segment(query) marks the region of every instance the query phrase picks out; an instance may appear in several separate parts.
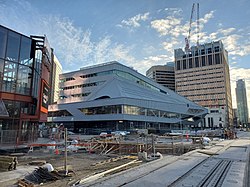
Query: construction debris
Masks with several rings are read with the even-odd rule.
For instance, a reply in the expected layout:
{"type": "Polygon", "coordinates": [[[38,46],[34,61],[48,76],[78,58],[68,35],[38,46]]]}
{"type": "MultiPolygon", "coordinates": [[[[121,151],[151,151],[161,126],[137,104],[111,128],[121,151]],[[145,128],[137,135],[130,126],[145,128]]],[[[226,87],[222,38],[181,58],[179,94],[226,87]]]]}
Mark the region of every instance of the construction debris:
{"type": "Polygon", "coordinates": [[[45,160],[35,160],[33,161],[32,161],[28,164],[30,165],[41,166],[47,163],[46,162],[45,160]]]}
{"type": "Polygon", "coordinates": [[[31,182],[35,184],[45,183],[51,181],[59,180],[64,178],[64,176],[59,174],[59,173],[55,171],[51,172],[50,173],[47,169],[40,167],[36,169],[32,172],[32,173],[26,176],[25,177],[26,180],[31,182]]]}
{"type": "Polygon", "coordinates": [[[80,184],[82,184],[93,181],[105,176],[106,175],[121,169],[135,163],[139,162],[141,161],[135,160],[134,160],[130,162],[114,168],[108,170],[97,174],[91,176],[80,180],[76,183],[75,184],[75,185],[80,184]]]}
{"type": "Polygon", "coordinates": [[[18,186],[21,187],[34,187],[34,184],[29,181],[28,181],[25,179],[21,179],[19,180],[18,181],[18,186]]]}
{"type": "Polygon", "coordinates": [[[0,156],[0,170],[6,170],[10,171],[11,170],[15,170],[18,162],[17,161],[17,157],[4,156],[0,156]]]}

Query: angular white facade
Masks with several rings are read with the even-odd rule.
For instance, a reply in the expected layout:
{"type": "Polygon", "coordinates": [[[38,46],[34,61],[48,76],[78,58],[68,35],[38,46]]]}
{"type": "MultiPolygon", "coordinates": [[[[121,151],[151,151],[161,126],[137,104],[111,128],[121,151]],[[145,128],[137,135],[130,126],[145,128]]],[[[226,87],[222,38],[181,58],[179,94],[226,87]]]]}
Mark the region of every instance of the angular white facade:
{"type": "Polygon", "coordinates": [[[172,128],[178,128],[180,124],[184,121],[191,118],[196,122],[207,113],[207,109],[203,108],[191,101],[186,99],[167,88],[158,84],[152,80],[144,76],[136,71],[117,62],[111,62],[86,68],[82,68],[78,71],[67,73],[60,75],[60,86],[59,99],[57,104],[49,106],[49,115],[48,122],[62,123],[66,126],[71,126],[76,132],[81,131],[85,131],[91,129],[116,130],[128,130],[138,128],[149,128],[157,130],[169,130],[172,128]]]}

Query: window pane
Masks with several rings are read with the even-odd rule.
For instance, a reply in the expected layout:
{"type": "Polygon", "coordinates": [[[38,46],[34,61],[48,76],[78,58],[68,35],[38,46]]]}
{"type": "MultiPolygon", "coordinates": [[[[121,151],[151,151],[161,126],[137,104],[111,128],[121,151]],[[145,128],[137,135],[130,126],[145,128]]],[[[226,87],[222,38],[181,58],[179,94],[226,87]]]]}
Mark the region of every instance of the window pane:
{"type": "Polygon", "coordinates": [[[4,65],[4,61],[0,59],[0,92],[2,89],[2,85],[3,71],[4,65]]]}
{"type": "Polygon", "coordinates": [[[183,69],[186,69],[186,60],[183,60],[183,69]]]}
{"type": "Polygon", "coordinates": [[[0,58],[5,58],[6,45],[7,39],[7,30],[3,28],[0,27],[0,58]]]}
{"type": "Polygon", "coordinates": [[[32,62],[33,60],[31,58],[31,39],[30,39],[26,37],[22,36],[21,44],[20,57],[20,63],[23,64],[30,66],[32,66],[32,62]]]}
{"type": "Polygon", "coordinates": [[[9,31],[8,39],[7,52],[6,58],[9,60],[17,62],[18,60],[19,49],[20,41],[20,35],[17,34],[13,32],[9,31]]]}
{"type": "Polygon", "coordinates": [[[32,72],[31,68],[27,66],[19,65],[18,72],[17,87],[16,92],[21,94],[30,95],[31,82],[32,78],[32,72]]]}
{"type": "Polygon", "coordinates": [[[3,81],[3,85],[2,90],[8,92],[15,92],[16,82],[17,66],[17,64],[15,63],[10,62],[6,61],[5,62],[4,70],[3,81]]]}
{"type": "Polygon", "coordinates": [[[195,57],[195,67],[199,67],[199,61],[198,57],[195,57]]]}
{"type": "Polygon", "coordinates": [[[212,65],[212,55],[208,55],[208,61],[209,65],[212,65]]]}
{"type": "Polygon", "coordinates": [[[205,56],[202,56],[202,66],[206,66],[205,56]]]}
{"type": "Polygon", "coordinates": [[[221,63],[220,60],[220,54],[215,54],[215,62],[216,64],[220,64],[221,63]]]}
{"type": "Polygon", "coordinates": [[[177,70],[180,70],[180,61],[177,61],[177,70]]]}

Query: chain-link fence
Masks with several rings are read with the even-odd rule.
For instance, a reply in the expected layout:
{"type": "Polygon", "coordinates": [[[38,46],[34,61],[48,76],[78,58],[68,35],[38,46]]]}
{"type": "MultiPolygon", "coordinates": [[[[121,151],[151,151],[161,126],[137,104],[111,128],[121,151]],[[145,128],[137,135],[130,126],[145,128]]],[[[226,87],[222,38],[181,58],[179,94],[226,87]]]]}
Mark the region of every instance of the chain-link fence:
{"type": "Polygon", "coordinates": [[[31,130],[24,131],[10,130],[0,130],[0,144],[22,144],[35,141],[38,137],[38,133],[31,130]]]}

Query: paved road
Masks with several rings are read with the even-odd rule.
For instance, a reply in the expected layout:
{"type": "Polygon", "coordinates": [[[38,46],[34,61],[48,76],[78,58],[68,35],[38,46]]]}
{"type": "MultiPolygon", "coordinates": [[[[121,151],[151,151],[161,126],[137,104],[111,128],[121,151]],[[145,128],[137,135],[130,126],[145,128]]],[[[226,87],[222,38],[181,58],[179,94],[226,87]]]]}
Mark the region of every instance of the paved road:
{"type": "Polygon", "coordinates": [[[110,187],[115,186],[135,187],[136,186],[150,187],[175,186],[181,187],[186,186],[214,186],[233,187],[235,186],[242,187],[248,183],[249,175],[247,169],[249,165],[250,139],[250,132],[239,132],[238,135],[239,139],[233,140],[227,140],[217,143],[216,145],[204,150],[196,150],[181,156],[167,156],[161,160],[157,160],[115,175],[107,177],[85,184],[78,185],[80,186],[110,187]]]}

